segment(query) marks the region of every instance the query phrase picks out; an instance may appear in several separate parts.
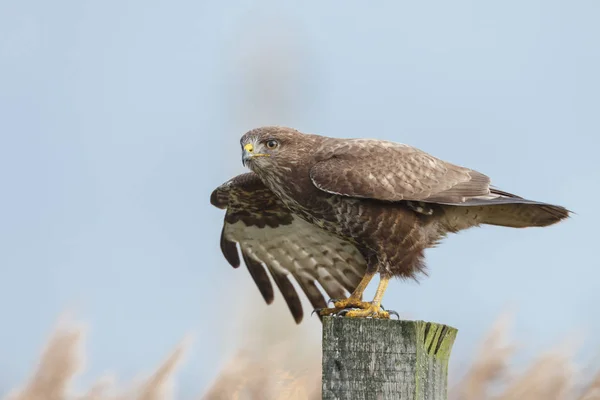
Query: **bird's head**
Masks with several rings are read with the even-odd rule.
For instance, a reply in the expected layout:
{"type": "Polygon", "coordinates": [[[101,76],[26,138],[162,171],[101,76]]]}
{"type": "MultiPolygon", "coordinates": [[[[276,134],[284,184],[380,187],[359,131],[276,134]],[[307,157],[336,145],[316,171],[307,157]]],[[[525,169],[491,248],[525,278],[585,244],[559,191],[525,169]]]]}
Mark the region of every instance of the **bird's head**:
{"type": "Polygon", "coordinates": [[[243,164],[255,172],[263,171],[277,167],[283,167],[292,168],[301,159],[310,154],[313,141],[311,135],[304,134],[294,129],[285,127],[273,126],[268,126],[251,130],[244,134],[240,141],[242,149],[242,160],[243,164]]]}

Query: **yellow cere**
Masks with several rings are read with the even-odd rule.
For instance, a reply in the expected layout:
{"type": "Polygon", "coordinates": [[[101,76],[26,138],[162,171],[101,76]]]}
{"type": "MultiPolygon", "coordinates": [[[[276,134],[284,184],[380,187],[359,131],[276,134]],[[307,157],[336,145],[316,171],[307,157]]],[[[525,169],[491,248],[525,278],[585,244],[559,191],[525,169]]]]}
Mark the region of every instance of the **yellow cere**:
{"type": "Polygon", "coordinates": [[[253,145],[249,143],[244,146],[244,149],[249,152],[252,152],[253,150],[253,145]]]}

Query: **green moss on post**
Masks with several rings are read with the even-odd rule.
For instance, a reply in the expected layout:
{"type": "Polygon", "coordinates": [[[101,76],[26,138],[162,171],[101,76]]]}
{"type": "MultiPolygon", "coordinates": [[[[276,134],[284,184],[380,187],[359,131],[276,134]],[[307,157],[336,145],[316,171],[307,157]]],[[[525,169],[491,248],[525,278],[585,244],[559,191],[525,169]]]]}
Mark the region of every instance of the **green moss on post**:
{"type": "Polygon", "coordinates": [[[381,400],[447,400],[447,384],[448,364],[452,347],[457,333],[456,329],[445,325],[420,321],[405,321],[334,317],[325,317],[323,321],[323,370],[322,393],[323,400],[359,399],[364,400],[376,399],[381,400]]]}

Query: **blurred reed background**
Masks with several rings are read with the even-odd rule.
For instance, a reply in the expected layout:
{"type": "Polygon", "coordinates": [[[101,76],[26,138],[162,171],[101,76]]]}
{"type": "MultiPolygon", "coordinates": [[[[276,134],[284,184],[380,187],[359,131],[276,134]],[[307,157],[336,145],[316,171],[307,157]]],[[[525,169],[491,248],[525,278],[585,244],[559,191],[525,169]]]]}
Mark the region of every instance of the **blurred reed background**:
{"type": "MultiPolygon", "coordinates": [[[[449,400],[600,400],[600,371],[593,368],[584,368],[573,361],[574,345],[566,341],[540,354],[520,369],[512,366],[513,357],[521,348],[510,335],[512,315],[506,314],[498,319],[481,343],[464,371],[451,370],[451,375],[460,376],[449,381],[449,400]]],[[[280,400],[320,400],[321,367],[318,341],[307,339],[304,329],[273,330],[288,313],[279,308],[274,313],[258,313],[238,341],[240,348],[221,368],[216,378],[203,393],[192,398],[206,400],[280,400]]],[[[144,400],[181,398],[177,390],[177,370],[189,341],[182,341],[153,371],[138,377],[133,383],[121,384],[113,375],[103,376],[87,389],[78,389],[73,383],[75,377],[84,371],[84,327],[64,318],[58,325],[47,343],[36,369],[25,384],[9,393],[5,399],[18,400],[51,399],[107,400],[128,399],[144,400]]]]}
{"type": "Polygon", "coordinates": [[[0,335],[0,390],[15,399],[36,399],[42,391],[54,398],[318,399],[320,379],[320,323],[312,317],[296,327],[280,297],[267,308],[244,268],[232,270],[221,256],[218,243],[223,213],[207,204],[213,188],[241,171],[239,136],[257,125],[283,124],[308,132],[341,137],[373,137],[409,143],[440,157],[488,173],[498,187],[524,196],[559,203],[577,212],[575,218],[550,229],[518,231],[489,227],[454,236],[427,254],[430,276],[419,283],[393,281],[383,303],[408,317],[443,322],[460,328],[451,363],[452,399],[599,399],[597,374],[600,324],[597,319],[599,266],[595,250],[597,180],[600,175],[595,153],[599,140],[600,51],[591,38],[600,34],[596,21],[600,11],[596,2],[508,2],[484,5],[474,1],[430,4],[340,2],[293,4],[236,2],[226,4],[184,1],[31,2],[0,4],[0,176],[6,195],[1,197],[0,310],[4,323],[0,335]],[[39,350],[55,317],[66,309],[74,310],[86,327],[72,321],[59,324],[40,359],[39,350]],[[582,336],[579,346],[562,346],[562,340],[582,336]],[[508,304],[515,310],[509,317],[495,321],[508,304]],[[511,317],[516,341],[505,337],[511,317]]]}

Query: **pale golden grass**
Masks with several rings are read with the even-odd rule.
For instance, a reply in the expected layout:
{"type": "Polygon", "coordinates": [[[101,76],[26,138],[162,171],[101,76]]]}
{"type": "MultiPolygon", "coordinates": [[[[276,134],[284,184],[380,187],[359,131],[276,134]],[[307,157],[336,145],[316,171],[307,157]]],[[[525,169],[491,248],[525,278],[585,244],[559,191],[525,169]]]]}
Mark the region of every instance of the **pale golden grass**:
{"type": "MultiPolygon", "coordinates": [[[[248,296],[244,295],[245,313],[241,313],[236,325],[231,331],[238,333],[230,339],[240,345],[235,354],[221,369],[215,381],[202,397],[205,400],[233,399],[238,400],[259,400],[286,399],[295,400],[320,399],[320,345],[319,341],[320,325],[317,317],[306,315],[302,325],[296,325],[289,316],[289,312],[280,298],[267,308],[258,296],[248,296]]],[[[310,309],[307,304],[305,310],[310,309]]]]}
{"type": "Polygon", "coordinates": [[[83,353],[81,346],[84,334],[84,329],[82,325],[76,325],[61,319],[42,352],[38,367],[23,388],[16,390],[6,397],[11,400],[33,400],[37,399],[62,400],[69,391],[72,380],[83,368],[83,353]]]}
{"type": "Polygon", "coordinates": [[[478,353],[462,379],[451,391],[450,395],[451,399],[460,400],[483,399],[488,398],[488,392],[491,386],[506,379],[508,362],[515,349],[508,338],[508,334],[509,318],[505,315],[498,319],[490,331],[488,335],[481,344],[478,353]]]}
{"type": "Polygon", "coordinates": [[[173,381],[174,373],[182,358],[188,340],[182,341],[150,375],[136,382],[126,385],[122,388],[118,388],[115,379],[108,377],[101,378],[84,394],[77,393],[73,386],[73,380],[84,372],[84,355],[85,329],[82,324],[74,323],[63,317],[59,322],[50,336],[40,356],[39,362],[31,376],[22,387],[12,391],[3,398],[7,400],[123,400],[127,399],[144,400],[174,399],[173,381]]]}
{"type": "MultiPolygon", "coordinates": [[[[320,361],[319,346],[315,338],[311,339],[306,327],[281,324],[281,312],[267,313],[254,319],[255,324],[239,335],[241,347],[229,361],[223,365],[215,380],[199,399],[208,400],[315,400],[320,398],[320,361]]],[[[479,347],[473,361],[460,380],[450,385],[449,400],[600,400],[600,372],[586,382],[581,371],[577,369],[572,359],[573,346],[560,346],[537,357],[525,369],[517,370],[511,367],[511,360],[518,348],[508,334],[510,318],[503,316],[497,321],[479,347]]],[[[24,385],[8,394],[4,399],[19,400],[119,400],[124,399],[153,400],[178,398],[174,392],[175,373],[185,351],[187,341],[182,341],[151,374],[136,382],[125,385],[117,385],[115,380],[107,377],[100,379],[85,394],[77,393],[73,387],[73,380],[84,371],[84,352],[85,330],[82,325],[62,320],[48,340],[35,370],[24,385]]]]}
{"type": "Polygon", "coordinates": [[[240,351],[226,366],[221,372],[216,380],[202,398],[206,400],[251,399],[255,400],[284,399],[297,400],[320,399],[320,369],[316,368],[310,372],[306,371],[296,375],[282,367],[278,361],[268,360],[260,361],[251,359],[240,351]]]}
{"type": "Polygon", "coordinates": [[[585,382],[586,377],[579,371],[572,359],[575,350],[572,344],[559,345],[537,357],[524,370],[517,370],[510,367],[511,359],[517,347],[512,340],[508,339],[509,315],[503,315],[490,331],[477,352],[472,363],[461,380],[451,388],[449,399],[454,400],[600,400],[600,372],[597,367],[595,376],[589,383],[585,382]]]}

